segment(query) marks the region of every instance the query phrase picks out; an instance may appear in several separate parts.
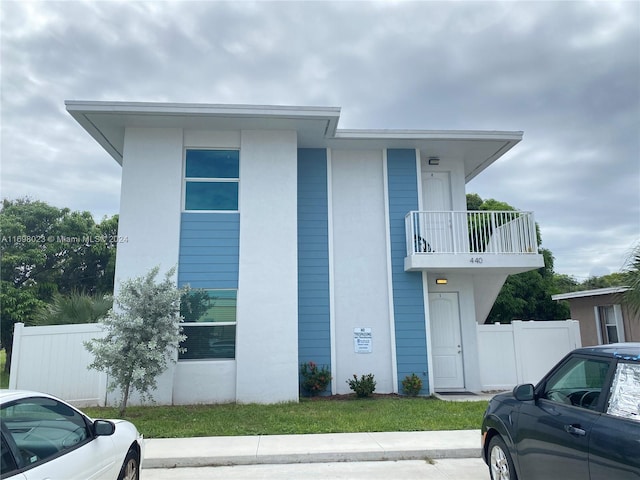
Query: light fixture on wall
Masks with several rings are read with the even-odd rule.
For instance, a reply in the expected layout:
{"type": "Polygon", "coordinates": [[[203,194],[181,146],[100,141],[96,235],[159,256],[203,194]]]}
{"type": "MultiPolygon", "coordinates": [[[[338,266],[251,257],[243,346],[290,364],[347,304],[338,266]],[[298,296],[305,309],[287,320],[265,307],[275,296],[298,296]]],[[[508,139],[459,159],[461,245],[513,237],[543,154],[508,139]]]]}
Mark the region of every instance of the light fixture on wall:
{"type": "Polygon", "coordinates": [[[439,165],[440,161],[441,160],[437,157],[430,157],[428,160],[428,164],[431,165],[439,165]]]}
{"type": "Polygon", "coordinates": [[[449,281],[445,278],[436,278],[436,284],[439,285],[446,285],[448,282],[449,281]]]}

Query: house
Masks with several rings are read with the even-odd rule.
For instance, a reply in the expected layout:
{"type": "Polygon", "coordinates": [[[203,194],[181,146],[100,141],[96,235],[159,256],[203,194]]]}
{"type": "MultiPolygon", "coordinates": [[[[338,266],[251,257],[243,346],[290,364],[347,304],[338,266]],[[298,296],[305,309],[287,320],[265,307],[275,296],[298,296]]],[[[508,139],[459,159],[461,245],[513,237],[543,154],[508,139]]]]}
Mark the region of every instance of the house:
{"type": "Polygon", "coordinates": [[[299,367],[308,360],[331,367],[333,394],[350,393],[346,380],[356,374],[374,373],[379,393],[401,392],[401,380],[414,372],[423,379],[423,392],[477,390],[481,388],[475,323],[483,323],[507,275],[543,267],[543,258],[537,252],[534,216],[529,212],[466,212],[465,184],[515,146],[522,138],[522,132],[484,131],[338,130],[339,107],[232,105],[66,101],[67,111],[122,167],[116,282],[144,274],[156,264],[165,270],[177,265],[177,284],[204,290],[206,313],[184,324],[187,351],[179,356],[176,366],[161,377],[155,398],[158,403],[269,402],[296,401],[299,397],[299,367]]]}
{"type": "Polygon", "coordinates": [[[568,301],[571,313],[571,318],[579,321],[581,334],[582,344],[586,346],[622,342],[635,342],[640,341],[640,315],[634,316],[628,307],[621,302],[621,295],[629,289],[626,287],[611,287],[553,295],[552,299],[558,301],[568,301]]]}

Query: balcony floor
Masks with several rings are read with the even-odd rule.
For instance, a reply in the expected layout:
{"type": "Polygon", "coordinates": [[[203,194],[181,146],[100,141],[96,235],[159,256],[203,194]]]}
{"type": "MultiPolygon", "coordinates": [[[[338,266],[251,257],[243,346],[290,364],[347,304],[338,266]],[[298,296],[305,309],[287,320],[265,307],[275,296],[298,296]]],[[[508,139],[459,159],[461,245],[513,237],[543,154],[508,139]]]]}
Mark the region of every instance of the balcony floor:
{"type": "Polygon", "coordinates": [[[544,260],[542,255],[529,253],[523,254],[494,254],[478,253],[456,254],[426,253],[417,253],[404,258],[404,271],[424,271],[443,272],[451,270],[458,272],[477,272],[490,270],[503,271],[509,274],[520,273],[544,267],[544,260]]]}

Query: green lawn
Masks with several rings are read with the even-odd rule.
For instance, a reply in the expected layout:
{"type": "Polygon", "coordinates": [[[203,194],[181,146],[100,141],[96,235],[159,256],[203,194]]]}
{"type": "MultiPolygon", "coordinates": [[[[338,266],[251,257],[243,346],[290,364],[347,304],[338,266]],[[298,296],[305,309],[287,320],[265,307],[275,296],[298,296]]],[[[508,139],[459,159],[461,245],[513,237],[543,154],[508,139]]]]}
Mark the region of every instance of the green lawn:
{"type": "MultiPolygon", "coordinates": [[[[129,407],[125,418],[133,422],[147,438],[177,438],[181,437],[292,434],[352,432],[479,429],[487,401],[467,402],[451,402],[430,398],[414,398],[387,396],[365,399],[346,396],[341,400],[303,399],[298,403],[267,405],[250,404],[246,405],[231,404],[190,406],[163,406],[129,407]]],[[[83,411],[95,418],[116,418],[118,414],[116,408],[88,408],[83,411]]]]}
{"type": "MultiPolygon", "coordinates": [[[[290,434],[388,431],[454,430],[480,428],[482,417],[487,405],[487,401],[467,402],[449,402],[433,398],[382,396],[366,399],[358,399],[346,394],[338,399],[304,398],[298,403],[267,405],[250,404],[246,405],[232,404],[185,406],[161,406],[129,407],[125,418],[133,422],[146,438],[177,438],[181,437],[290,434]]],[[[94,418],[118,418],[117,408],[84,408],[85,412],[94,418]]],[[[9,375],[4,373],[5,351],[0,349],[0,387],[8,388],[9,375]]]]}

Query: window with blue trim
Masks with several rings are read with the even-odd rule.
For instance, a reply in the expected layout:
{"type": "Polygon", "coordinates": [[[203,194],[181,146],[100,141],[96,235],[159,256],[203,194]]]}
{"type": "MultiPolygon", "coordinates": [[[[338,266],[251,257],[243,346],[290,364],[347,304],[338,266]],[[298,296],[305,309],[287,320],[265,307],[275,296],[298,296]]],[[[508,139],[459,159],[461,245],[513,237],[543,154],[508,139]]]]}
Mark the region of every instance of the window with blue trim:
{"type": "Polygon", "coordinates": [[[207,359],[235,359],[236,320],[237,290],[192,290],[181,300],[181,314],[184,318],[183,331],[187,338],[180,344],[179,359],[184,360],[207,359]]]}
{"type": "Polygon", "coordinates": [[[238,211],[239,160],[239,150],[219,150],[187,149],[185,159],[185,202],[184,209],[188,211],[238,211]]]}

